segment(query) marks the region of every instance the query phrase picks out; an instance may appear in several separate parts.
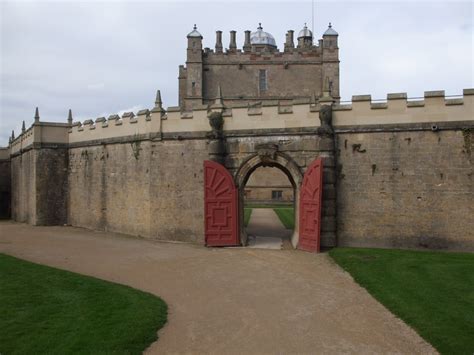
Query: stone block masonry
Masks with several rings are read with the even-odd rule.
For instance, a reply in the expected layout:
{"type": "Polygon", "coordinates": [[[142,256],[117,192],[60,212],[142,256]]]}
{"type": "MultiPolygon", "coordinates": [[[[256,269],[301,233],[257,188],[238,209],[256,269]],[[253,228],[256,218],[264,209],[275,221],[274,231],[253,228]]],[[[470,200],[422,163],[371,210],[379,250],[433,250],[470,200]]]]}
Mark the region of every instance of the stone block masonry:
{"type": "Polygon", "coordinates": [[[474,251],[473,170],[474,90],[466,89],[462,97],[448,98],[441,92],[427,92],[423,100],[408,100],[405,93],[389,94],[385,102],[371,102],[370,95],[355,96],[351,103],[332,103],[332,136],[320,123],[319,118],[322,105],[328,105],[328,101],[289,101],[243,107],[227,107],[217,100],[218,105],[203,106],[184,114],[177,108],[162,109],[160,98],[154,109],[82,122],[58,124],[36,121],[33,125],[11,140],[5,159],[0,159],[1,166],[11,166],[11,216],[15,220],[32,224],[63,224],[116,232],[157,239],[204,243],[203,188],[203,161],[217,154],[240,188],[245,184],[239,174],[246,163],[249,169],[257,167],[250,164],[255,157],[279,164],[295,184],[299,184],[307,166],[316,158],[323,157],[322,246],[406,247],[474,251]],[[217,107],[221,110],[223,121],[218,150],[214,152],[216,137],[209,123],[209,113],[217,107]]]}
{"type": "Polygon", "coordinates": [[[338,217],[338,246],[348,246],[400,248],[418,248],[464,250],[474,250],[474,194],[473,165],[466,144],[473,144],[465,139],[465,129],[454,130],[397,132],[347,133],[337,135],[339,150],[338,158],[339,168],[337,213],[338,217]]]}
{"type": "Polygon", "coordinates": [[[11,197],[11,168],[10,153],[8,148],[0,148],[0,219],[9,219],[11,216],[11,203],[10,205],[11,197]]]}

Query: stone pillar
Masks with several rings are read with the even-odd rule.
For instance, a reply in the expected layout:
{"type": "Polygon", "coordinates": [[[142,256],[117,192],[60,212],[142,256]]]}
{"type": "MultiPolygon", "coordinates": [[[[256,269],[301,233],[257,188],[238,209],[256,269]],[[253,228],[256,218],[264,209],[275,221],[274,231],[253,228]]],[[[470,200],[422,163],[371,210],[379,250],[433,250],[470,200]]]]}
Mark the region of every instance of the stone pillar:
{"type": "Polygon", "coordinates": [[[325,103],[320,101],[321,105],[319,115],[321,125],[318,129],[320,155],[323,161],[323,185],[322,204],[321,247],[333,247],[337,245],[337,209],[336,200],[337,196],[336,191],[336,152],[335,137],[332,125],[332,101],[325,103]]]}
{"type": "Polygon", "coordinates": [[[216,53],[221,53],[223,52],[222,37],[222,31],[216,31],[216,42],[215,49],[216,53]]]}
{"type": "Polygon", "coordinates": [[[231,32],[230,30],[230,36],[229,51],[236,51],[237,46],[236,45],[236,31],[232,30],[231,32]]]}
{"type": "Polygon", "coordinates": [[[244,52],[247,53],[251,51],[251,44],[250,39],[251,31],[247,30],[245,32],[245,37],[243,49],[244,52]]]}

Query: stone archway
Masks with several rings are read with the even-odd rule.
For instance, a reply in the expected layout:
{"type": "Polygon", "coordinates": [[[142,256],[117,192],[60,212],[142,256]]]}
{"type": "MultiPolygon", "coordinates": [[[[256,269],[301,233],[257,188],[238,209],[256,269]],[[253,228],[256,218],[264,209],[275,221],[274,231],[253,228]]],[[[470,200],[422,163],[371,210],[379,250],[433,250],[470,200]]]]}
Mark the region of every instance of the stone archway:
{"type": "Polygon", "coordinates": [[[242,245],[246,245],[248,240],[244,225],[244,188],[249,178],[253,171],[262,166],[273,167],[280,169],[288,178],[294,189],[294,201],[295,225],[291,239],[292,247],[297,248],[299,237],[299,209],[300,189],[303,178],[303,174],[298,166],[291,157],[281,152],[277,152],[277,145],[266,144],[257,147],[257,153],[252,154],[246,159],[242,163],[235,174],[234,180],[238,190],[238,198],[240,240],[242,245]]]}

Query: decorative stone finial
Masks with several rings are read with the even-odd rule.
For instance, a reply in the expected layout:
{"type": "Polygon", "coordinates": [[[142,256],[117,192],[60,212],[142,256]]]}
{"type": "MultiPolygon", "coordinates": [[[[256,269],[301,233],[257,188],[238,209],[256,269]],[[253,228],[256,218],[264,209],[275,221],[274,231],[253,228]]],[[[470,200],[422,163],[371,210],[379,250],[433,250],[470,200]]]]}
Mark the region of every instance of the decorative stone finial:
{"type": "Polygon", "coordinates": [[[196,24],[194,24],[193,29],[193,30],[197,30],[197,28],[196,24]]]}
{"type": "Polygon", "coordinates": [[[157,90],[156,98],[155,102],[155,106],[158,107],[162,108],[162,103],[161,94],[160,90],[157,90]]]}
{"type": "Polygon", "coordinates": [[[72,115],[72,111],[73,110],[69,109],[67,121],[69,125],[72,125],[73,119],[72,115]]]}
{"type": "Polygon", "coordinates": [[[162,103],[161,94],[160,90],[157,90],[155,102],[155,107],[150,111],[153,112],[160,112],[161,118],[164,118],[165,116],[166,111],[163,108],[162,103]]]}
{"type": "Polygon", "coordinates": [[[323,91],[322,96],[319,101],[322,102],[334,102],[334,99],[332,98],[330,84],[329,77],[326,77],[324,83],[323,87],[323,91]]]}
{"type": "Polygon", "coordinates": [[[35,123],[39,123],[40,120],[39,111],[38,107],[36,107],[34,119],[35,123]]]}
{"type": "Polygon", "coordinates": [[[14,130],[12,130],[12,134],[11,136],[12,142],[15,138],[15,135],[14,130]]]}
{"type": "Polygon", "coordinates": [[[310,105],[314,106],[315,104],[316,106],[316,95],[314,91],[313,91],[312,95],[310,99],[310,105]]]}
{"type": "Polygon", "coordinates": [[[26,131],[25,122],[23,119],[22,126],[22,133],[24,133],[26,131]]]}
{"type": "Polygon", "coordinates": [[[263,28],[260,22],[259,25],[257,29],[262,30],[263,30],[263,28]]]}
{"type": "Polygon", "coordinates": [[[216,110],[222,110],[224,109],[224,105],[223,101],[222,92],[220,84],[219,83],[217,90],[217,95],[215,99],[214,103],[211,107],[211,109],[216,110]]]}

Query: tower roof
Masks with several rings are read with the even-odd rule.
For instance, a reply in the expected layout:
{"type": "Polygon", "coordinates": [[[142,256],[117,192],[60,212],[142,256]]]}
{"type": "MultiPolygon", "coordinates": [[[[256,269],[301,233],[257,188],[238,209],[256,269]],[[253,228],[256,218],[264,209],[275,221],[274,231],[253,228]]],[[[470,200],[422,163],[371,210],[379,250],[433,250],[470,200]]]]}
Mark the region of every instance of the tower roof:
{"type": "Polygon", "coordinates": [[[257,31],[251,33],[250,41],[252,45],[260,45],[258,44],[269,45],[275,47],[276,47],[276,42],[274,38],[270,33],[263,31],[263,29],[261,25],[261,23],[259,23],[259,28],[258,26],[257,31]]]}
{"type": "Polygon", "coordinates": [[[338,34],[332,27],[331,22],[329,22],[328,28],[324,33],[323,35],[331,35],[338,36],[338,34]]]}
{"type": "Polygon", "coordinates": [[[304,28],[299,32],[299,33],[297,38],[306,37],[314,38],[313,37],[313,33],[307,27],[305,22],[304,28]]]}
{"type": "Polygon", "coordinates": [[[193,37],[198,37],[203,38],[201,34],[197,31],[197,27],[196,24],[194,24],[193,31],[188,34],[187,36],[188,38],[193,37]]]}

